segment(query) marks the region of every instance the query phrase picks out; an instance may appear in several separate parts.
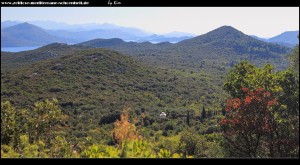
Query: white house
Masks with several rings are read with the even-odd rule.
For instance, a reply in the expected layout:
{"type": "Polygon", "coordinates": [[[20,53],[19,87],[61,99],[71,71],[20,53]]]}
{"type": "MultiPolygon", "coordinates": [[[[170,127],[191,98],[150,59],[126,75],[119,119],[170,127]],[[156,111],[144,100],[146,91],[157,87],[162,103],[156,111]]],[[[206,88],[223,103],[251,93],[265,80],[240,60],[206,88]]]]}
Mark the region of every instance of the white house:
{"type": "Polygon", "coordinates": [[[161,120],[162,119],[165,119],[166,117],[166,115],[163,111],[160,115],[161,120]]]}

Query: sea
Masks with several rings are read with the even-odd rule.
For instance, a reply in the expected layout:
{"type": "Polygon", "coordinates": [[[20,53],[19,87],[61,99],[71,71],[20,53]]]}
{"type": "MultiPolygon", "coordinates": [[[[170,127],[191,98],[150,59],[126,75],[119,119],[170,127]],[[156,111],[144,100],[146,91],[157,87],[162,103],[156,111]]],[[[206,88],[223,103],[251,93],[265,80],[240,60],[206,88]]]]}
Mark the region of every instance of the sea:
{"type": "Polygon", "coordinates": [[[1,51],[10,52],[18,52],[32,50],[36,49],[42,46],[30,46],[28,47],[1,47],[1,51]]]}

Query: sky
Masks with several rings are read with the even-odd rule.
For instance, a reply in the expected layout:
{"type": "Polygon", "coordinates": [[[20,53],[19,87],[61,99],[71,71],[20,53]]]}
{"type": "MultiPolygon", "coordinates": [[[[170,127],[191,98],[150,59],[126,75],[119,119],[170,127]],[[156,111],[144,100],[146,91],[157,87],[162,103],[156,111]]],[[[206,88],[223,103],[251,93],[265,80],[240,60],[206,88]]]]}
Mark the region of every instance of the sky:
{"type": "Polygon", "coordinates": [[[158,33],[166,33],[174,31],[186,32],[200,35],[224,25],[229,25],[249,35],[254,35],[265,38],[269,38],[277,35],[285,31],[292,31],[299,30],[299,7],[117,7],[119,8],[113,7],[1,7],[1,21],[12,20],[23,21],[48,20],[73,24],[96,23],[109,23],[126,27],[135,27],[149,32],[158,33]]]}

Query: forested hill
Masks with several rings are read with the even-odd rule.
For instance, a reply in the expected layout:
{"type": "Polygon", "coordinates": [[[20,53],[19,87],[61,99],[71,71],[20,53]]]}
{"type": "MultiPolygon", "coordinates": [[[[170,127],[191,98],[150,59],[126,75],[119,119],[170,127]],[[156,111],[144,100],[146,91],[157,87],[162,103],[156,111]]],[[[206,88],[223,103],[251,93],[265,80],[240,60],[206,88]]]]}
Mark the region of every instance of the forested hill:
{"type": "MultiPolygon", "coordinates": [[[[222,81],[218,81],[211,74],[200,72],[196,73],[185,71],[161,69],[147,66],[137,61],[132,58],[118,52],[105,49],[86,49],[51,59],[45,60],[11,71],[2,73],[1,78],[1,100],[10,101],[14,106],[21,107],[25,107],[30,106],[32,102],[40,101],[54,97],[58,99],[63,111],[71,116],[72,128],[79,131],[79,123],[86,123],[92,120],[89,127],[95,127],[100,123],[113,123],[124,106],[130,106],[138,115],[142,110],[148,117],[148,122],[152,123],[155,119],[155,116],[162,111],[176,115],[184,115],[187,108],[193,110],[199,116],[199,107],[205,105],[208,110],[220,110],[221,106],[219,103],[225,96],[222,90],[222,81]]],[[[72,131],[73,135],[78,133],[78,131],[72,131]]],[[[81,134],[86,133],[82,129],[81,134]]]]}
{"type": "Polygon", "coordinates": [[[80,50],[87,49],[86,47],[81,47],[71,46],[66,44],[60,43],[54,43],[39,48],[34,50],[18,52],[14,53],[10,52],[1,52],[1,72],[3,72],[20,68],[23,66],[25,66],[33,63],[36,62],[58,57],[74,53],[80,50]]]}
{"type": "Polygon", "coordinates": [[[270,43],[267,43],[253,38],[229,26],[223,26],[205,34],[189,39],[180,42],[176,44],[166,43],[156,44],[152,44],[148,42],[143,43],[125,42],[115,39],[111,39],[105,40],[101,39],[84,42],[76,45],[81,45],[91,47],[104,47],[109,48],[134,56],[143,61],[155,66],[162,66],[168,68],[182,68],[205,69],[210,72],[218,72],[224,70],[228,67],[232,67],[236,63],[241,60],[248,60],[257,65],[261,66],[267,63],[270,63],[274,65],[279,69],[283,69],[287,67],[289,62],[284,55],[289,53],[292,50],[289,48],[270,43]]]}
{"type": "Polygon", "coordinates": [[[273,57],[275,58],[279,55],[285,54],[291,49],[281,46],[264,42],[253,38],[230,26],[223,26],[219,28],[202,35],[191,39],[182,41],[175,46],[179,48],[200,47],[209,47],[219,49],[227,49],[232,51],[236,54],[241,55],[245,54],[249,55],[257,55],[261,58],[273,57]]]}

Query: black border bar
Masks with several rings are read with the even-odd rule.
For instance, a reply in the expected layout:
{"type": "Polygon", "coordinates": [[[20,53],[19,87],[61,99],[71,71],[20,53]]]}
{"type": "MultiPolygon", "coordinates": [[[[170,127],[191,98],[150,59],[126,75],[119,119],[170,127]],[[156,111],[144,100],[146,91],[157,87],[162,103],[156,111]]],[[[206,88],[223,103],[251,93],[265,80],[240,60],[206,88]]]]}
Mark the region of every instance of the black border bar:
{"type": "Polygon", "coordinates": [[[199,0],[182,0],[178,1],[166,0],[161,0],[157,1],[151,0],[72,0],[55,0],[51,1],[37,0],[14,0],[10,1],[6,0],[2,0],[1,3],[1,7],[32,7],[36,6],[43,7],[52,7],[50,6],[57,7],[246,7],[244,6],[253,7],[299,7],[300,1],[298,0],[278,0],[274,1],[266,0],[252,0],[248,1],[242,0],[199,0]]]}

